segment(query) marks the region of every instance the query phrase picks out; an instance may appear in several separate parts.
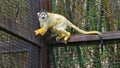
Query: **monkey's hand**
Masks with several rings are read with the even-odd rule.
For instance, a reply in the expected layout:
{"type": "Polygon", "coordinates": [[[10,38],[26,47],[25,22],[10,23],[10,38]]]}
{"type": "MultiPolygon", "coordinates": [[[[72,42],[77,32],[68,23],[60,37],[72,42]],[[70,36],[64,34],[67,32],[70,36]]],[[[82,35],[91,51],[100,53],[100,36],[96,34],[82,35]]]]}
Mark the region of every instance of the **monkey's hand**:
{"type": "Polygon", "coordinates": [[[40,35],[42,36],[46,33],[47,29],[43,27],[42,28],[35,30],[35,35],[41,34],[40,35]]]}

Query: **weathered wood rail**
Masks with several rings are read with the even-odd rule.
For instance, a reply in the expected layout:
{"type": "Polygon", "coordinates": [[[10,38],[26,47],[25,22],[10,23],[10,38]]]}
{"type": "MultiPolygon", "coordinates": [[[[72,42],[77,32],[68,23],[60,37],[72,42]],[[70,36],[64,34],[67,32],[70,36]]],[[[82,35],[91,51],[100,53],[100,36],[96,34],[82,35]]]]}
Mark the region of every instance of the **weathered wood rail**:
{"type": "MultiPolygon", "coordinates": [[[[101,38],[97,35],[85,35],[81,34],[83,35],[79,34],[77,35],[72,35],[69,40],[68,42],[79,42],[92,41],[99,41],[100,39],[101,38]]],[[[115,40],[120,39],[120,31],[116,32],[108,32],[102,33],[103,39],[104,41],[111,40],[115,40]]]]}
{"type": "MultiPolygon", "coordinates": [[[[100,37],[97,35],[90,35],[78,34],[74,34],[76,35],[71,35],[70,39],[68,40],[68,44],[73,44],[77,43],[82,44],[89,44],[98,43],[96,44],[100,43],[100,37]]],[[[115,31],[111,32],[106,32],[102,33],[104,43],[108,42],[106,41],[120,40],[120,31],[115,31]]],[[[54,42],[50,44],[63,44],[63,40],[61,40],[57,42],[53,39],[55,41],[51,41],[54,42]]]]}

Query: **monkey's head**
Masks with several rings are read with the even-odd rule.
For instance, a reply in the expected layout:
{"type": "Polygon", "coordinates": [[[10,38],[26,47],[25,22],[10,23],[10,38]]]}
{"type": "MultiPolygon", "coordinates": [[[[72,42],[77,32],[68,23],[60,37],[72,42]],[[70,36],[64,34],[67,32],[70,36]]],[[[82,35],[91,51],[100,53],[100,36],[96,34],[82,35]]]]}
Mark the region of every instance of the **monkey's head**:
{"type": "Polygon", "coordinates": [[[47,11],[43,10],[37,13],[37,14],[39,18],[40,19],[44,21],[45,20],[47,20],[48,16],[47,11]]]}

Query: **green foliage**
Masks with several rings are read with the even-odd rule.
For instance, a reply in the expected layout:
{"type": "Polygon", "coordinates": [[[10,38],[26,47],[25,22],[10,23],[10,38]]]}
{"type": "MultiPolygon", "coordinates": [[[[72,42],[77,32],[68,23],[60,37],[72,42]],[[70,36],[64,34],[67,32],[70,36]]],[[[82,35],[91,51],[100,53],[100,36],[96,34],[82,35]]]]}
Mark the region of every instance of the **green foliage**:
{"type": "MultiPolygon", "coordinates": [[[[113,31],[113,28],[112,28],[110,23],[114,24],[115,28],[117,29],[116,31],[120,30],[120,20],[119,22],[120,14],[120,9],[119,0],[101,0],[52,0],[52,7],[55,7],[52,10],[57,13],[64,15],[66,17],[73,23],[80,28],[88,31],[93,30],[97,30],[101,32],[106,32],[113,31]],[[108,12],[110,12],[110,16],[109,17],[108,12]],[[109,1],[109,4],[105,2],[109,1]],[[111,10],[108,10],[109,9],[111,10]]],[[[119,48],[119,47],[116,42],[115,44],[106,43],[104,46],[103,56],[102,54],[101,56],[101,49],[99,45],[100,44],[84,45],[82,46],[78,44],[75,46],[67,47],[56,47],[55,50],[55,55],[57,59],[56,61],[56,65],[59,67],[68,68],[88,68],[86,67],[95,68],[109,67],[113,68],[116,67],[120,67],[117,63],[116,64],[114,63],[115,62],[120,62],[119,60],[116,61],[113,57],[115,57],[119,55],[120,54],[120,50],[115,48],[119,48]],[[113,63],[108,60],[112,60],[114,61],[113,63]]],[[[73,30],[67,30],[75,33],[73,30]]],[[[117,58],[119,58],[118,56],[117,58]]]]}

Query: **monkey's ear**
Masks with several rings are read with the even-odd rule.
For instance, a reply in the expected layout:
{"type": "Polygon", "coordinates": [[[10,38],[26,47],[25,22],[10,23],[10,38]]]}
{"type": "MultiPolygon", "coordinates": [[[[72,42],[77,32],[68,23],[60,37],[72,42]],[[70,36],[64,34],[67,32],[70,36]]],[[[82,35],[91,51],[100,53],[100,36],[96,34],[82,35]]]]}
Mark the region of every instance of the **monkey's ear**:
{"type": "Polygon", "coordinates": [[[39,16],[40,13],[38,11],[37,15],[39,16]]]}

